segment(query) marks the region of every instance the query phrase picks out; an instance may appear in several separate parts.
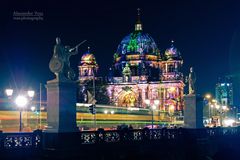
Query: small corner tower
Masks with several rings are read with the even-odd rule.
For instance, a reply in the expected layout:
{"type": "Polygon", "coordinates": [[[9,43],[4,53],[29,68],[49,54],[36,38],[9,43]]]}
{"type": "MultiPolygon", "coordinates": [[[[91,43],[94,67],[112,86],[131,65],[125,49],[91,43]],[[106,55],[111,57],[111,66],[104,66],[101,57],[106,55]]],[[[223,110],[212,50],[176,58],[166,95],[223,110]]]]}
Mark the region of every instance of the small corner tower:
{"type": "Polygon", "coordinates": [[[79,79],[80,83],[86,80],[92,80],[96,76],[98,69],[98,65],[95,58],[94,54],[90,52],[90,47],[88,47],[88,51],[84,54],[83,55],[81,58],[81,60],[79,66],[78,65],[79,71],[79,79]]]}
{"type": "Polygon", "coordinates": [[[179,51],[173,46],[174,41],[170,41],[172,43],[170,48],[166,49],[165,53],[164,53],[162,61],[160,62],[160,66],[162,73],[161,78],[162,84],[161,91],[162,99],[164,106],[162,106],[164,110],[174,110],[172,111],[178,110],[182,110],[183,108],[183,98],[182,100],[184,89],[183,74],[181,73],[181,69],[183,62],[183,60],[179,51]]]}

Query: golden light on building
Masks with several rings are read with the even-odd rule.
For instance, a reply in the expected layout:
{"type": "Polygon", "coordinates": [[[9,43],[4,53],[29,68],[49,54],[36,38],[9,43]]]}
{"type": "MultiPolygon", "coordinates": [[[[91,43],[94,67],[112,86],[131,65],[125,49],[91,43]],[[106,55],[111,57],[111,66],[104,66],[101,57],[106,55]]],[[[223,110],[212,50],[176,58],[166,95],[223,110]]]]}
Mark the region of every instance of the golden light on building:
{"type": "Polygon", "coordinates": [[[172,111],[176,108],[175,107],[174,105],[170,105],[169,110],[172,111]]]}
{"type": "Polygon", "coordinates": [[[173,92],[177,89],[174,87],[170,87],[169,90],[169,92],[173,92]]]}

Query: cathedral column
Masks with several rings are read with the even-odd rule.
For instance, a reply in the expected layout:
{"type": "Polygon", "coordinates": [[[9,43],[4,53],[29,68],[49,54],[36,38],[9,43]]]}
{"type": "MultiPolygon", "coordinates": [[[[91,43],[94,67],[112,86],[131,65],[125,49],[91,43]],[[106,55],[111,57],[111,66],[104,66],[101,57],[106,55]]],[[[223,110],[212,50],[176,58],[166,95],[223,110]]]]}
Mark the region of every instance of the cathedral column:
{"type": "Polygon", "coordinates": [[[142,99],[141,90],[139,87],[137,93],[138,91],[138,93],[137,97],[138,95],[137,100],[138,106],[136,107],[140,108],[142,105],[142,101],[141,103],[142,99]]]}
{"type": "Polygon", "coordinates": [[[163,91],[163,109],[165,112],[165,107],[166,95],[165,90],[166,88],[164,86],[163,91]]]}
{"type": "Polygon", "coordinates": [[[143,108],[146,108],[145,99],[147,99],[147,94],[146,96],[147,92],[147,85],[143,85],[139,86],[139,87],[141,91],[141,95],[142,101],[141,103],[143,108]]]}

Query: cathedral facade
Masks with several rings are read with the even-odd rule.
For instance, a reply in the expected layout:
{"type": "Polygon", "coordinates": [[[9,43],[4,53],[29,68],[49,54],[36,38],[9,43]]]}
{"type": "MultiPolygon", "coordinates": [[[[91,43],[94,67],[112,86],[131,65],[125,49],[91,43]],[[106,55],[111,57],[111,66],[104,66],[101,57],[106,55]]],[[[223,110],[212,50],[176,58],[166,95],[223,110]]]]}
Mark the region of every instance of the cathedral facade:
{"type": "MultiPolygon", "coordinates": [[[[140,13],[138,16],[134,31],[122,39],[113,57],[114,61],[113,65],[110,69],[106,82],[106,93],[109,99],[109,104],[121,107],[134,107],[147,108],[153,105],[156,105],[157,109],[164,111],[175,111],[183,109],[183,103],[184,81],[183,74],[181,73],[181,69],[183,62],[180,52],[174,46],[172,41],[171,46],[162,53],[161,53],[152,37],[147,33],[143,32],[143,27],[140,18],[140,13]]],[[[80,84],[89,79],[96,80],[96,76],[94,75],[97,71],[98,66],[95,59],[94,55],[89,53],[83,55],[79,68],[79,80],[80,84]]]]}

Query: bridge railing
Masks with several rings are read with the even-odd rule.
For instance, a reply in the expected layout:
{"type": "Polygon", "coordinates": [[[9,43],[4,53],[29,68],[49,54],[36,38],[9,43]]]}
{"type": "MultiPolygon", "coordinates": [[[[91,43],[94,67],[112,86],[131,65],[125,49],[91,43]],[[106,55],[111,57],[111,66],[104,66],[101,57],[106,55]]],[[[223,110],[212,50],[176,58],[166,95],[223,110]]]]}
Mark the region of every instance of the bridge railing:
{"type": "Polygon", "coordinates": [[[218,127],[216,128],[207,128],[206,131],[209,136],[222,136],[227,135],[225,136],[230,135],[239,135],[240,137],[240,127],[221,127],[223,128],[218,127]]]}
{"type": "Polygon", "coordinates": [[[10,133],[0,133],[0,145],[1,151],[3,150],[20,149],[37,149],[41,148],[42,135],[42,131],[41,130],[37,130],[33,132],[28,132],[10,133]]]}
{"type": "Polygon", "coordinates": [[[160,140],[164,139],[173,140],[179,138],[179,136],[182,136],[184,130],[178,129],[137,129],[132,130],[126,129],[122,129],[124,130],[113,130],[109,131],[99,130],[95,132],[91,131],[89,131],[81,132],[81,144],[86,144],[105,143],[114,143],[119,142],[117,143],[130,142],[149,141],[156,140],[160,140]]]}
{"type": "Polygon", "coordinates": [[[234,127],[222,128],[218,127],[220,128],[214,128],[192,129],[185,129],[181,128],[175,129],[169,129],[165,128],[161,129],[137,129],[131,130],[127,129],[123,130],[116,130],[106,131],[102,130],[94,131],[87,131],[81,132],[81,144],[86,144],[107,143],[112,143],[133,142],[143,141],[166,140],[176,140],[182,138],[192,137],[197,138],[203,138],[221,136],[229,136],[227,135],[236,136],[240,136],[240,127],[234,127]]]}
{"type": "MultiPolygon", "coordinates": [[[[97,131],[87,131],[79,132],[80,140],[78,143],[80,145],[92,144],[117,143],[133,143],[153,141],[157,141],[166,140],[173,141],[178,140],[182,138],[184,139],[189,137],[200,138],[208,138],[220,136],[240,136],[240,127],[230,127],[228,128],[214,128],[192,129],[185,129],[181,128],[171,129],[164,128],[162,129],[150,129],[146,128],[142,129],[133,129],[113,130],[107,131],[100,129],[97,131]]],[[[38,150],[42,149],[42,130],[37,130],[31,133],[4,133],[0,132],[0,151],[7,150],[15,149],[38,150]]]]}

